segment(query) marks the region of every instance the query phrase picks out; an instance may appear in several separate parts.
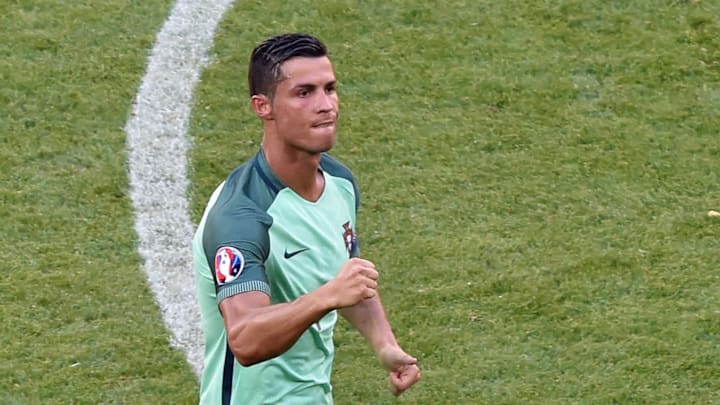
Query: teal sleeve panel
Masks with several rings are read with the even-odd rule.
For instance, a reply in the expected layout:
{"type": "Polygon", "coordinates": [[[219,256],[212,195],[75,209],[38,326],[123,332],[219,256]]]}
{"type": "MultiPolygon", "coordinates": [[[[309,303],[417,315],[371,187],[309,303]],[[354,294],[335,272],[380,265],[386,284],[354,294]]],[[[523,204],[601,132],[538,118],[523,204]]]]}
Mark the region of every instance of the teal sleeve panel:
{"type": "Polygon", "coordinates": [[[229,176],[222,191],[207,217],[203,235],[203,246],[209,267],[213,270],[218,303],[224,299],[237,294],[250,291],[262,291],[270,296],[270,288],[265,269],[265,263],[269,255],[270,245],[268,230],[272,224],[272,219],[265,210],[274,197],[257,175],[251,165],[243,165],[229,176]],[[234,260],[236,274],[226,278],[222,266],[226,260],[234,260]]]}
{"type": "Polygon", "coordinates": [[[246,212],[223,213],[223,215],[209,215],[204,234],[203,243],[210,267],[214,272],[215,282],[218,302],[232,295],[250,291],[262,291],[270,295],[269,285],[265,271],[264,265],[269,253],[269,241],[267,230],[271,221],[258,213],[247,209],[246,212]],[[240,272],[237,278],[225,283],[218,278],[217,261],[221,248],[235,248],[234,252],[239,252],[240,272]]]}

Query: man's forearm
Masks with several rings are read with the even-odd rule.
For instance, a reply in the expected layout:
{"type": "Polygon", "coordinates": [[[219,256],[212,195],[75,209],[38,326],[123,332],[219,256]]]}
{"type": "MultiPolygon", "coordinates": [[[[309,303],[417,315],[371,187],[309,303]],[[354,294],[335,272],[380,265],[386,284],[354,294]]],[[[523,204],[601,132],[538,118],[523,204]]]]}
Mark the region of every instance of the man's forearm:
{"type": "MultiPolygon", "coordinates": [[[[242,321],[227,326],[228,334],[228,342],[233,353],[237,359],[242,365],[247,366],[261,362],[277,356],[288,350],[310,326],[329,312],[332,308],[320,294],[311,293],[289,303],[260,306],[248,309],[234,318],[242,321]]],[[[229,304],[222,311],[232,310],[229,304]]]]}
{"type": "Polygon", "coordinates": [[[397,346],[397,342],[387,318],[382,303],[378,294],[374,297],[363,301],[350,307],[343,308],[339,310],[340,314],[358,330],[366,339],[370,344],[376,353],[379,354],[381,349],[389,345],[397,346]]]}
{"type": "MultiPolygon", "coordinates": [[[[288,350],[307,329],[331,310],[353,306],[360,302],[368,301],[376,295],[377,279],[377,272],[371,262],[362,259],[354,258],[344,264],[334,279],[305,295],[289,303],[270,305],[270,298],[265,294],[257,291],[244,293],[227,298],[219,304],[224,320],[230,347],[238,361],[244,365],[251,365],[279,355],[288,350]]],[[[365,328],[371,330],[376,328],[371,321],[365,328]]],[[[384,317],[381,306],[377,300],[380,313],[384,317]]],[[[357,316],[362,323],[362,316],[357,316]]],[[[373,314],[378,310],[372,309],[373,314]]]]}

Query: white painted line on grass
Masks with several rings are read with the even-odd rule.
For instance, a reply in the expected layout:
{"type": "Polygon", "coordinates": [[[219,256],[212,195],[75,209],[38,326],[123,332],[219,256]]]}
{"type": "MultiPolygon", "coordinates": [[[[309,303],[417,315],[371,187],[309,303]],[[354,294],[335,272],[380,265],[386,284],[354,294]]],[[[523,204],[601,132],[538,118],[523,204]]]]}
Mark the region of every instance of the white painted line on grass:
{"type": "Polygon", "coordinates": [[[139,239],[139,252],[143,260],[143,266],[167,327],[172,331],[171,345],[185,352],[189,361],[197,375],[201,375],[203,356],[203,340],[195,292],[195,281],[192,267],[191,244],[194,228],[189,216],[187,162],[190,143],[187,136],[193,90],[208,59],[207,54],[222,16],[232,4],[232,0],[178,0],[158,35],[148,61],[146,73],[140,86],[130,119],[126,124],[130,193],[135,215],[135,226],[139,239]]]}

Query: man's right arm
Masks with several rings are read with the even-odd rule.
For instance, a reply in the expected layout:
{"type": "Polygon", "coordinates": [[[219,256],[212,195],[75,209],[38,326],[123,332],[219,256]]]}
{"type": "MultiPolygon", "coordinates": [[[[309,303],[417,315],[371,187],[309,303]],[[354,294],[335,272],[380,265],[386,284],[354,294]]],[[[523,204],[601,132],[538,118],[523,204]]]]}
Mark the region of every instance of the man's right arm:
{"type": "Polygon", "coordinates": [[[344,264],[335,278],[317,289],[291,302],[271,305],[269,296],[264,293],[255,291],[243,293],[226,298],[219,305],[224,321],[230,348],[238,361],[244,366],[255,364],[277,356],[289,349],[310,326],[332,310],[353,305],[376,295],[378,273],[371,262],[355,257],[344,264]]]}

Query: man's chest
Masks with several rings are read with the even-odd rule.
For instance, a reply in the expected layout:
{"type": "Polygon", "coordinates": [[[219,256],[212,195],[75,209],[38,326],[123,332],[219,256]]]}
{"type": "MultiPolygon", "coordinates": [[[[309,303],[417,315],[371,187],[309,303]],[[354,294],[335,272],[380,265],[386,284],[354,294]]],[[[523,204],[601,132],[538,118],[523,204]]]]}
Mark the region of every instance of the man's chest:
{"type": "Polygon", "coordinates": [[[272,212],[273,224],[269,229],[270,251],[266,265],[266,269],[273,293],[273,298],[284,301],[294,299],[315,289],[334,278],[341,266],[349,259],[352,245],[355,241],[354,227],[355,217],[353,207],[346,204],[323,204],[313,205],[300,203],[298,204],[286,204],[282,211],[272,212]]]}

